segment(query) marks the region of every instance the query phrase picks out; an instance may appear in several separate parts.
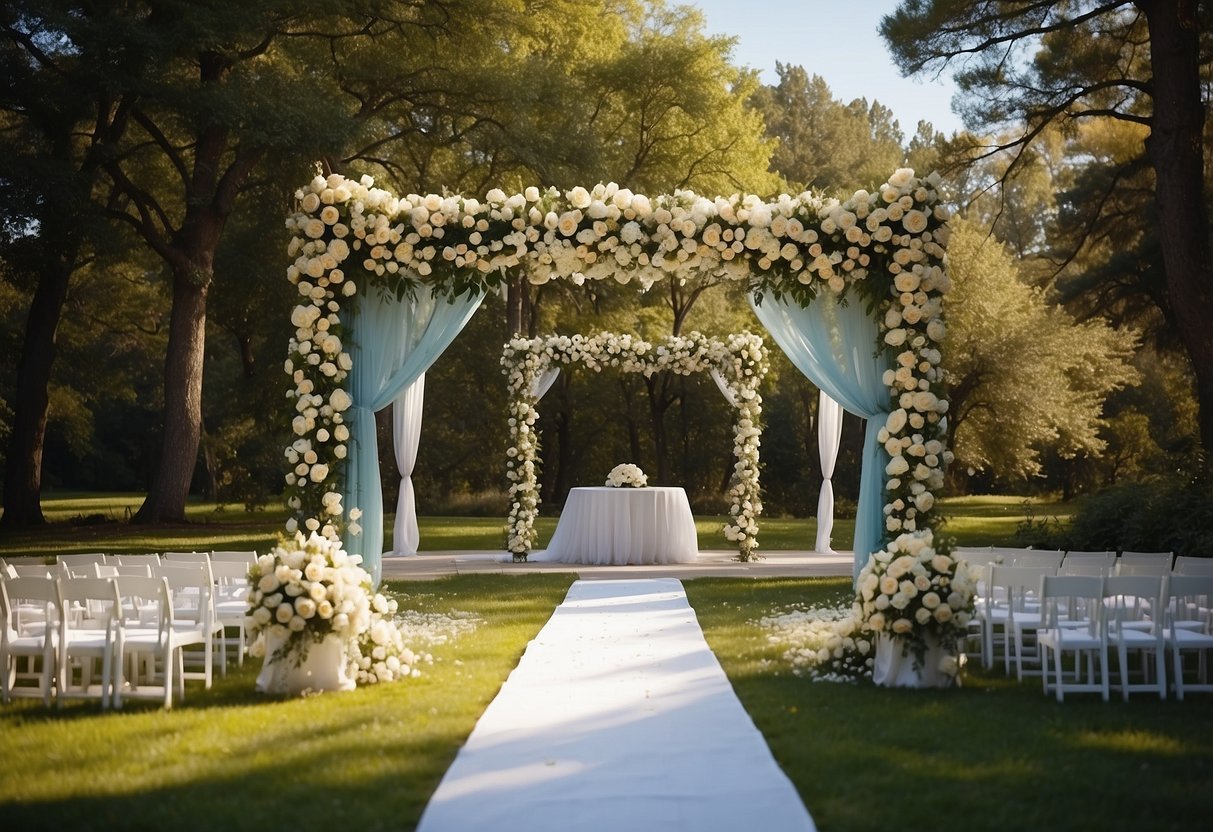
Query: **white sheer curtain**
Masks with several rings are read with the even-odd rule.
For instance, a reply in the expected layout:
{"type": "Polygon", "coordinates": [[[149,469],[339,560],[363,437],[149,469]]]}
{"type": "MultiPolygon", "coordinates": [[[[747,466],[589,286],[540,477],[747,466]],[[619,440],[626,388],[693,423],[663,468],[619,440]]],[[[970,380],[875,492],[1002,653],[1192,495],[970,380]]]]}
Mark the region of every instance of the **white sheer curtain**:
{"type": "Polygon", "coordinates": [[[400,483],[393,534],[394,550],[388,554],[396,556],[416,556],[420,542],[415,499],[415,492],[411,476],[416,463],[422,419],[425,377],[424,373],[398,396],[393,403],[393,437],[395,456],[400,478],[400,483]]]}
{"type": "Polygon", "coordinates": [[[550,365],[539,375],[535,379],[531,394],[536,402],[542,399],[549,390],[556,380],[560,373],[560,366],[550,365]]]}
{"type": "Polygon", "coordinates": [[[883,508],[888,456],[876,435],[886,422],[890,406],[889,392],[883,381],[883,374],[890,364],[889,356],[878,343],[878,322],[868,315],[862,298],[853,297],[843,303],[830,292],[824,290],[805,308],[793,301],[766,296],[760,306],[749,300],[757,316],[795,366],[819,388],[849,411],[867,420],[854,543],[854,573],[856,577],[873,552],[882,547],[885,534],[883,508]]]}
{"type": "Polygon", "coordinates": [[[841,405],[832,399],[824,391],[819,391],[819,401],[817,430],[820,461],[823,479],[819,499],[817,514],[818,523],[815,552],[825,554],[832,554],[831,539],[834,522],[834,495],[832,485],[832,478],[840,443],[844,410],[841,405]]]}

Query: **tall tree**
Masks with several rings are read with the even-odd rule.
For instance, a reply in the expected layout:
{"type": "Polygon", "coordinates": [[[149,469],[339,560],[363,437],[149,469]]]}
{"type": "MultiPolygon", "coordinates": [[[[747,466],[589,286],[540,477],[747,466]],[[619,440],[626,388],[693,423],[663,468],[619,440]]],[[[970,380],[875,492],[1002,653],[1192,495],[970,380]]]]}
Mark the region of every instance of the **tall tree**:
{"type": "Polygon", "coordinates": [[[72,275],[97,224],[90,200],[100,162],[96,143],[78,139],[78,123],[93,120],[98,136],[105,133],[87,99],[76,95],[76,84],[86,81],[69,45],[47,36],[34,15],[58,19],[57,9],[42,9],[42,4],[6,3],[0,17],[0,175],[7,196],[0,211],[0,255],[10,267],[9,276],[33,286],[17,362],[12,431],[6,444],[3,526],[14,528],[41,524],[42,459],[50,407],[48,389],[56,352],[59,326],[72,275]]]}
{"type": "Polygon", "coordinates": [[[1103,405],[1110,393],[1137,382],[1137,373],[1130,364],[1137,340],[1133,330],[1112,328],[1100,318],[1079,324],[1063,310],[1050,304],[1042,292],[1022,281],[1011,254],[981,226],[958,218],[954,223],[949,248],[950,270],[954,284],[949,296],[948,352],[944,363],[950,377],[949,429],[953,435],[958,469],[990,470],[1006,483],[1039,475],[1041,454],[1048,451],[1064,458],[1080,455],[1099,456],[1105,447],[1103,405]]]}
{"type": "Polygon", "coordinates": [[[1206,323],[1213,318],[1213,257],[1210,250],[1204,163],[1205,104],[1201,76],[1209,55],[1201,36],[1207,25],[1207,5],[1192,0],[908,0],[882,22],[882,32],[904,72],[913,73],[956,62],[966,121],[973,127],[989,127],[1019,120],[1023,130],[988,151],[1025,151],[1054,124],[1069,127],[1091,120],[1112,119],[1141,124],[1150,130],[1143,149],[1154,175],[1153,198],[1160,252],[1175,329],[1192,362],[1200,408],[1200,424],[1207,464],[1213,462],[1213,332],[1206,323]]]}

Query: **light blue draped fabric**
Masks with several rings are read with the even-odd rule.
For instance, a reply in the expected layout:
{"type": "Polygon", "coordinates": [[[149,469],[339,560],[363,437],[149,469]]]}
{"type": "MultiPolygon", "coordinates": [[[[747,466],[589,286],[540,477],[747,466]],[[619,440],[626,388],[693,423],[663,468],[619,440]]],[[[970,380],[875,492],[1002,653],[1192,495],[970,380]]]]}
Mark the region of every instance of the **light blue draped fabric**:
{"type": "Polygon", "coordinates": [[[856,577],[872,553],[882,547],[885,533],[883,512],[888,456],[877,436],[891,409],[889,391],[883,381],[883,373],[892,366],[887,351],[878,350],[878,323],[866,313],[865,300],[853,295],[845,305],[825,290],[804,308],[789,298],[781,301],[768,295],[757,305],[751,296],[751,305],[760,321],[796,367],[822,391],[848,411],[867,420],[862,460],[861,479],[854,542],[854,573],[856,577]]]}
{"type": "Polygon", "coordinates": [[[347,512],[353,508],[361,509],[361,535],[344,534],[344,542],[348,553],[362,555],[362,566],[371,574],[376,586],[380,583],[384,517],[375,416],[426,371],[454,339],[479,307],[485,295],[465,295],[453,300],[432,296],[427,288],[420,289],[417,300],[403,299],[373,291],[361,295],[347,322],[346,343],[353,362],[348,389],[353,403],[344,415],[351,434],[342,503],[347,512]]]}

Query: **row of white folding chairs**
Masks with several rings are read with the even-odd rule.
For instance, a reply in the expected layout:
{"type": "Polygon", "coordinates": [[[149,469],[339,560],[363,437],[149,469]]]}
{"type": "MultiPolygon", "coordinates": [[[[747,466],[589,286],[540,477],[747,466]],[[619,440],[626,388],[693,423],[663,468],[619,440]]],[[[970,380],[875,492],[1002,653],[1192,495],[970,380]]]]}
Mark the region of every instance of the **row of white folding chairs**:
{"type": "Polygon", "coordinates": [[[5,704],[14,696],[38,696],[49,706],[52,694],[61,706],[67,699],[98,699],[103,707],[121,707],[123,697],[157,698],[170,708],[174,691],[182,698],[186,679],[200,679],[209,687],[215,633],[210,601],[212,585],[204,567],[199,564],[162,567],[159,575],[120,575],[115,577],[41,576],[12,577],[0,573],[0,610],[4,617],[0,646],[0,686],[5,704]],[[203,669],[194,673],[185,668],[185,647],[200,647],[203,669]]]}
{"type": "Polygon", "coordinates": [[[247,573],[256,558],[256,553],[249,551],[213,551],[209,552],[173,552],[127,555],[92,553],[57,555],[55,568],[43,564],[7,565],[8,574],[36,575],[49,574],[54,570],[61,574],[82,577],[112,577],[120,574],[135,575],[155,575],[160,565],[205,564],[209,567],[213,581],[214,620],[218,622],[221,656],[220,673],[225,676],[229,650],[233,648],[238,665],[242,666],[248,645],[246,622],[247,606],[247,573]]]}
{"type": "Polygon", "coordinates": [[[1186,691],[1213,691],[1208,675],[1208,655],[1213,647],[1208,611],[1213,594],[1213,576],[1116,575],[1112,576],[1046,575],[1041,580],[1039,592],[1040,608],[1035,630],[1040,659],[1043,691],[1063,701],[1066,692],[1098,692],[1106,702],[1111,688],[1119,689],[1126,701],[1132,692],[1154,692],[1164,699],[1170,688],[1181,701],[1186,691]],[[1190,682],[1184,666],[1184,655],[1196,653],[1195,674],[1190,682]],[[1114,682],[1109,657],[1115,648],[1118,671],[1114,682]],[[1140,669],[1135,671],[1131,660],[1140,657],[1140,669]],[[1073,666],[1066,667],[1066,654],[1073,656],[1073,666]]]}
{"type": "MultiPolygon", "coordinates": [[[[978,613],[983,663],[986,667],[992,666],[996,648],[1001,648],[1005,671],[1009,674],[1013,663],[1017,678],[1022,681],[1025,676],[1042,675],[1046,672],[1038,636],[1046,615],[1043,605],[1043,584],[1046,579],[1078,577],[1097,582],[1133,602],[1132,615],[1136,628],[1156,629],[1165,626],[1161,611],[1184,622],[1182,629],[1200,635],[1192,635],[1195,639],[1213,638],[1213,615],[1210,611],[1213,588],[1213,576],[1171,575],[1067,575],[1048,567],[992,566],[988,566],[987,595],[978,613]],[[1176,607],[1179,601],[1172,599],[1169,607],[1160,601],[1151,587],[1171,593],[1178,599],[1182,591],[1188,605],[1181,610],[1176,607]],[[1133,595],[1124,587],[1147,588],[1133,595]],[[1192,586],[1208,587],[1206,592],[1189,591],[1192,586]],[[998,592],[1005,592],[1005,601],[994,600],[998,592]]],[[[1200,646],[1183,641],[1190,637],[1182,633],[1177,643],[1179,651],[1200,646]]],[[[1201,652],[1199,675],[1202,681],[1207,678],[1204,656],[1201,652]]],[[[1182,699],[1182,677],[1177,683],[1178,694],[1182,699]]]]}
{"type": "MultiPolygon", "coordinates": [[[[1164,564],[1118,563],[1110,567],[1106,564],[1087,562],[1040,565],[1005,565],[991,562],[984,567],[982,579],[978,583],[978,596],[972,635],[979,640],[982,666],[992,667],[996,655],[1001,653],[1005,671],[1009,674],[1013,663],[1018,679],[1039,672],[1033,642],[1024,640],[1023,625],[1032,626],[1039,617],[1039,600],[1037,593],[1041,578],[1046,575],[1066,575],[1100,577],[1141,575],[1160,577],[1191,574],[1213,576],[1213,570],[1204,571],[1197,566],[1213,565],[1213,561],[1200,558],[1200,565],[1189,565],[1189,571],[1182,572],[1166,569],[1164,564]]],[[[1213,616],[1206,606],[1201,613],[1213,624],[1213,616]]]]}

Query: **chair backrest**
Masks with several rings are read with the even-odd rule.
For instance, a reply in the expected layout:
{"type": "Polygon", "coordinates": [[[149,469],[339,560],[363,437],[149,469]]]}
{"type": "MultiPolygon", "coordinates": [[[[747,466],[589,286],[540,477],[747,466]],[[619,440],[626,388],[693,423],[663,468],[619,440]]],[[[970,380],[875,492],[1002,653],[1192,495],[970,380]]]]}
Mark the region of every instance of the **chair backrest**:
{"type": "Polygon", "coordinates": [[[1057,570],[1049,567],[1005,566],[993,564],[989,568],[989,576],[987,584],[987,598],[992,600],[1002,592],[1006,593],[1008,605],[1013,609],[1023,609],[1026,601],[1036,596],[1039,591],[1042,578],[1046,575],[1052,575],[1057,570]]]}
{"type": "Polygon", "coordinates": [[[1164,561],[1169,569],[1174,557],[1174,552],[1145,552],[1125,551],[1120,554],[1118,563],[1140,564],[1141,563],[1152,564],[1164,561]]]}
{"type": "Polygon", "coordinates": [[[1153,563],[1147,562],[1129,562],[1117,561],[1115,575],[1133,576],[1137,575],[1148,576],[1168,576],[1171,572],[1169,560],[1161,560],[1153,563]]]}
{"type": "Polygon", "coordinates": [[[1056,574],[1063,575],[1105,577],[1112,573],[1113,567],[1109,564],[1097,561],[1087,561],[1083,560],[1073,561],[1067,556],[1056,574]]]}
{"type": "MultiPolygon", "coordinates": [[[[53,620],[55,616],[51,609],[58,605],[58,595],[54,579],[49,577],[17,577],[0,580],[0,613],[4,621],[4,638],[23,632],[27,625],[44,624],[53,620]]],[[[0,672],[7,672],[4,668],[0,668],[0,672]]]]}
{"type": "Polygon", "coordinates": [[[971,567],[983,567],[993,563],[1000,564],[1004,563],[1006,559],[1004,555],[990,547],[958,547],[952,551],[955,558],[966,561],[971,567]]]}
{"type": "Polygon", "coordinates": [[[1173,625],[1178,622],[1195,622],[1199,629],[1208,629],[1210,625],[1210,611],[1213,607],[1213,575],[1172,575],[1167,582],[1165,606],[1168,625],[1173,625]]]}
{"type": "Polygon", "coordinates": [[[11,576],[18,577],[44,577],[53,578],[55,573],[54,567],[39,563],[16,563],[8,562],[8,569],[11,576]]]}
{"type": "Polygon", "coordinates": [[[227,562],[233,562],[245,564],[247,566],[251,566],[257,560],[257,553],[253,551],[211,551],[210,556],[212,563],[227,562]]]}
{"type": "Polygon", "coordinates": [[[209,626],[214,620],[214,587],[209,563],[175,563],[167,562],[153,568],[153,577],[166,578],[173,600],[175,615],[178,620],[188,620],[209,626]]]}
{"type": "Polygon", "coordinates": [[[161,556],[161,561],[167,563],[198,563],[209,562],[209,552],[164,552],[161,556]]]}
{"type": "Polygon", "coordinates": [[[56,556],[56,563],[61,575],[66,575],[76,577],[95,577],[95,571],[93,565],[97,563],[105,563],[105,553],[81,553],[79,554],[61,554],[56,556]]]}
{"type": "Polygon", "coordinates": [[[1166,581],[1163,576],[1153,575],[1115,575],[1105,579],[1103,587],[1104,598],[1110,602],[1106,608],[1108,626],[1114,630],[1129,622],[1141,622],[1147,620],[1148,613],[1158,614],[1165,604],[1164,592],[1166,581]]]}
{"type": "Polygon", "coordinates": [[[1115,552],[1109,551],[1069,551],[1064,554],[1063,565],[1068,562],[1076,564],[1100,564],[1105,565],[1110,569],[1116,561],[1117,556],[1115,552]]]}
{"type": "Polygon", "coordinates": [[[1042,579],[1040,596],[1042,628],[1047,629],[1056,629],[1064,633],[1066,629],[1083,630],[1090,634],[1101,632],[1103,621],[1103,592],[1104,578],[1093,576],[1047,575],[1042,579]],[[1058,627],[1063,621],[1067,623],[1067,627],[1058,627]],[[1082,626],[1077,626],[1077,622],[1082,622],[1082,626]]]}
{"type": "Polygon", "coordinates": [[[61,622],[69,628],[76,625],[101,628],[110,625],[114,616],[115,594],[113,579],[93,577],[60,577],[56,579],[61,622]]]}
{"type": "Polygon", "coordinates": [[[1010,565],[1024,567],[1039,567],[1055,569],[1059,568],[1064,558],[1064,552],[1057,550],[1020,550],[1008,561],[1010,565]]]}
{"type": "Polygon", "coordinates": [[[1173,573],[1177,575],[1213,575],[1213,557],[1179,556],[1174,562],[1173,573]]]}
{"type": "Polygon", "coordinates": [[[158,564],[160,561],[160,556],[157,552],[147,554],[132,554],[114,555],[107,557],[107,563],[112,562],[122,566],[129,565],[137,565],[158,564]]]}
{"type": "Polygon", "coordinates": [[[148,575],[119,575],[114,581],[117,596],[121,604],[122,613],[119,622],[125,626],[131,625],[142,626],[155,625],[166,633],[171,629],[173,621],[173,609],[172,598],[167,578],[161,577],[152,577],[148,575]]]}

